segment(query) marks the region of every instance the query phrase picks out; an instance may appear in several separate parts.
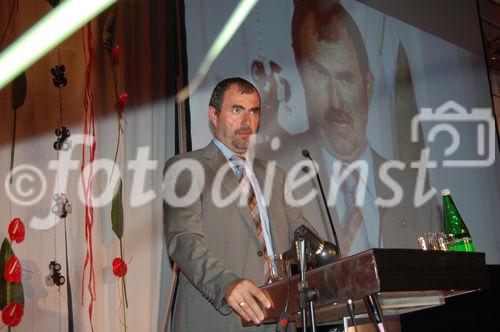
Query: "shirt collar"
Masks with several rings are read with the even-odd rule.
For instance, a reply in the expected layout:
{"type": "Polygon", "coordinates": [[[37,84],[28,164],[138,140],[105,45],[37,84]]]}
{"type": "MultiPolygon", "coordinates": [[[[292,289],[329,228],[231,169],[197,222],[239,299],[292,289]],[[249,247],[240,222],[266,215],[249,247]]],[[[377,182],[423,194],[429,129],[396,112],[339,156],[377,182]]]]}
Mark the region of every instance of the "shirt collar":
{"type": "MultiPolygon", "coordinates": [[[[368,167],[367,179],[360,172],[361,183],[362,187],[366,188],[369,194],[375,197],[376,190],[375,186],[374,175],[373,173],[378,171],[373,167],[373,158],[371,149],[368,144],[367,144],[365,149],[358,159],[358,160],[366,162],[368,167]]],[[[321,152],[327,167],[326,166],[327,174],[331,174],[332,168],[331,170],[332,165],[336,162],[342,162],[323,147],[321,145],[321,152]]]]}
{"type": "MultiPolygon", "coordinates": [[[[223,143],[219,140],[217,138],[213,138],[212,142],[216,145],[226,158],[228,161],[236,154],[223,143]]],[[[246,160],[248,160],[248,152],[242,157],[245,157],[246,160]]]]}

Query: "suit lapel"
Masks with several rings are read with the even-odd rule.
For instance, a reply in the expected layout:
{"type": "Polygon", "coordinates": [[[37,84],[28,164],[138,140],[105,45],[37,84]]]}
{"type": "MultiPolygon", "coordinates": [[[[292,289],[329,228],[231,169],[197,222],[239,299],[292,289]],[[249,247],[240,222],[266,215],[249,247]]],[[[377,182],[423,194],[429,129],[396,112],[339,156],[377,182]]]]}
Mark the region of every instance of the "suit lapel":
{"type": "MultiPolygon", "coordinates": [[[[226,196],[238,190],[239,182],[223,153],[211,142],[205,149],[204,158],[208,160],[208,166],[212,171],[214,175],[214,181],[219,171],[224,173],[222,180],[222,185],[221,187],[225,189],[226,193],[220,193],[221,196],[225,194],[226,196]]],[[[237,198],[230,203],[238,210],[244,221],[254,235],[256,240],[258,241],[258,237],[256,232],[256,228],[249,208],[247,204],[240,204],[240,199],[237,198]]]]}
{"type": "Polygon", "coordinates": [[[257,160],[255,158],[252,168],[255,174],[260,186],[263,193],[265,194],[265,191],[268,187],[273,185],[273,179],[267,179],[266,176],[266,168],[262,162],[263,161],[257,160]]]}

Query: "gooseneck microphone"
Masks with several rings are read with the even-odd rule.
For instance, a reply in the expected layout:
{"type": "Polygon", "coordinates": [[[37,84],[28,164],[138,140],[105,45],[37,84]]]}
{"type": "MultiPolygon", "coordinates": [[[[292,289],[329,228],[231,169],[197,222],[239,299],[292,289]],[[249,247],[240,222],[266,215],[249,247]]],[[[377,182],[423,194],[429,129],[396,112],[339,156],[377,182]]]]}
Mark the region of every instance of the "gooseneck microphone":
{"type": "Polygon", "coordinates": [[[326,197],[323,188],[322,183],[319,176],[319,171],[316,167],[315,163],[311,156],[309,150],[305,149],[301,151],[303,156],[311,161],[315,170],[317,182],[318,182],[322,198],[329,222],[336,246],[337,246],[337,251],[338,255],[341,255],[341,250],[337,235],[329,209],[327,203],[326,197]]]}

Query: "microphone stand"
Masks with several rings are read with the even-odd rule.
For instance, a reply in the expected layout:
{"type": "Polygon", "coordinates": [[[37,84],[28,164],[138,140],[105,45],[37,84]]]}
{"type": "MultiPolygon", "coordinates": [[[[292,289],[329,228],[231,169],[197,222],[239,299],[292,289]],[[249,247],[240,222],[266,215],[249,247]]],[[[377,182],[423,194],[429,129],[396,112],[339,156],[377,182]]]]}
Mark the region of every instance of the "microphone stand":
{"type": "Polygon", "coordinates": [[[310,289],[307,282],[306,277],[306,241],[303,235],[297,239],[299,247],[299,258],[300,278],[300,282],[298,286],[299,307],[301,311],[302,325],[302,331],[307,332],[307,307],[309,303],[309,308],[311,320],[311,324],[312,332],[316,332],[315,316],[314,309],[314,301],[317,297],[318,291],[314,289],[310,289]]]}
{"type": "MultiPolygon", "coordinates": [[[[299,297],[300,308],[302,311],[303,331],[307,332],[306,312],[307,302],[309,302],[311,315],[312,326],[313,332],[316,332],[314,313],[314,305],[313,301],[319,291],[309,289],[305,277],[305,271],[306,267],[305,262],[305,240],[304,235],[298,237],[300,248],[299,254],[300,258],[300,272],[299,297]]],[[[387,329],[380,304],[377,294],[371,294],[363,298],[369,316],[377,332],[386,332],[387,329]]],[[[327,202],[323,187],[320,179],[318,170],[308,150],[302,150],[302,155],[311,161],[316,173],[316,178],[320,189],[321,195],[327,214],[331,229],[337,249],[338,255],[341,255],[341,249],[327,202]]],[[[354,320],[355,316],[355,312],[350,307],[348,301],[348,309],[356,329],[357,330],[356,324],[354,320]]]]}
{"type": "Polygon", "coordinates": [[[325,208],[330,225],[331,229],[337,249],[339,255],[341,255],[341,250],[339,241],[337,235],[333,222],[333,220],[329,209],[324,191],[319,175],[318,169],[317,169],[313,159],[312,159],[308,150],[304,149],[302,152],[303,156],[311,161],[316,173],[316,178],[319,185],[321,195],[325,208]]]}

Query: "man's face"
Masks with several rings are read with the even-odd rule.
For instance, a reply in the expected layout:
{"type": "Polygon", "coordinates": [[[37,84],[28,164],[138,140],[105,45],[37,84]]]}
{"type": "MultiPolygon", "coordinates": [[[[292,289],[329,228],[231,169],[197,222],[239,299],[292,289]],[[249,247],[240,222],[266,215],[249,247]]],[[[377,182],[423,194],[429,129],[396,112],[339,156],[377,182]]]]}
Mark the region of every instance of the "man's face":
{"type": "Polygon", "coordinates": [[[310,123],[330,152],[341,160],[351,161],[357,159],[363,152],[366,146],[366,130],[368,115],[368,108],[371,92],[373,79],[370,72],[362,77],[355,48],[344,27],[340,27],[338,37],[336,41],[319,40],[311,15],[303,24],[300,34],[300,50],[301,58],[298,66],[306,94],[306,99],[310,123]]]}
{"type": "Polygon", "coordinates": [[[257,92],[249,94],[242,94],[237,84],[234,84],[229,87],[224,96],[220,114],[216,114],[215,108],[209,106],[209,118],[214,127],[215,138],[219,139],[223,143],[234,152],[241,155],[247,151],[252,136],[256,134],[260,120],[260,99],[257,92]]]}

